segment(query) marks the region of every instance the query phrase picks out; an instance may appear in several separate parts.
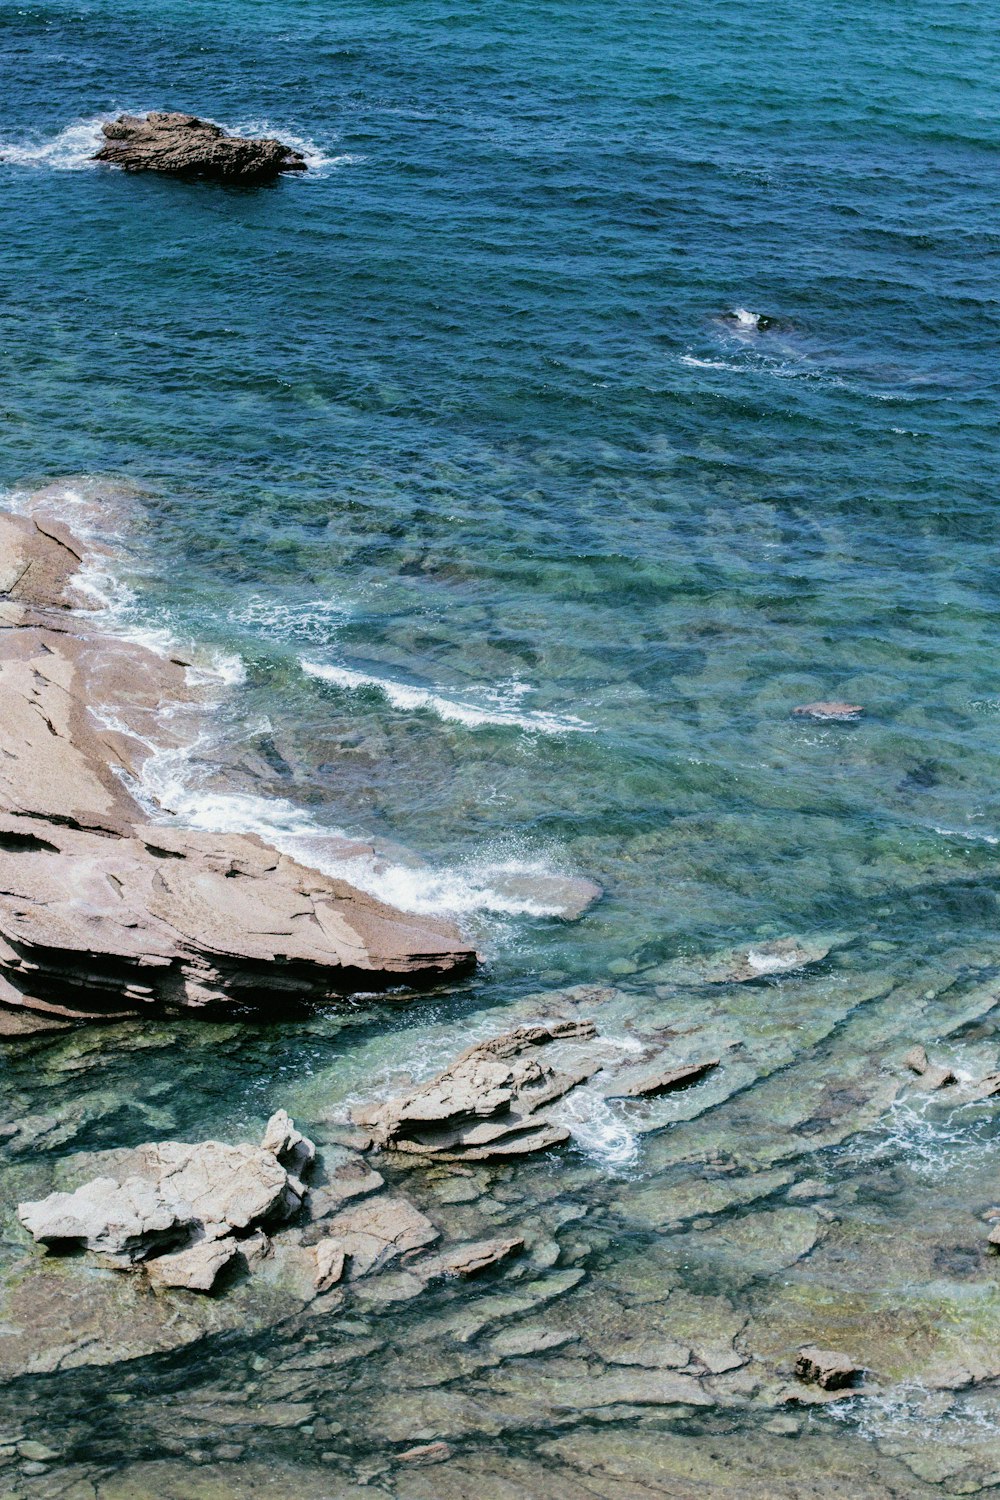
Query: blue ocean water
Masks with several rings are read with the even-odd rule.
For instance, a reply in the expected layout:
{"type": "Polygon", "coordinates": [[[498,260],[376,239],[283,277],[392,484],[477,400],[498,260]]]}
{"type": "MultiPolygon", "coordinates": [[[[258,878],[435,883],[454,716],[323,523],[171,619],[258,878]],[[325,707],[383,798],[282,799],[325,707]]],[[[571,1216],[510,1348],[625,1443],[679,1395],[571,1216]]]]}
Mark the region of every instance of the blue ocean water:
{"type": "Polygon", "coordinates": [[[726,937],[847,920],[915,862],[980,864],[997,835],[997,603],[992,551],[997,443],[996,35],[980,8],[809,6],[610,7],[587,3],[455,9],[446,5],[84,4],[4,8],[4,478],[9,485],[56,475],[119,476],[142,487],[131,518],[148,568],[142,599],[150,617],[239,653],[250,669],[233,722],[280,725],[273,793],[356,835],[392,840],[488,889],[490,867],[512,861],[597,877],[609,895],[573,938],[529,924],[516,934],[517,966],[583,972],[726,937]],[[134,178],[85,164],[97,116],[166,105],[307,142],[317,171],[258,191],[134,178]],[[863,727],[816,730],[788,717],[796,703],[843,697],[865,705],[863,727]],[[497,724],[442,717],[437,698],[496,714],[497,724]],[[339,670],[340,683],[303,675],[300,660],[339,670]]]}
{"type": "MultiPolygon", "coordinates": [[[[0,6],[3,396],[0,480],[10,491],[62,481],[69,521],[106,494],[106,527],[127,560],[129,625],[161,630],[222,662],[231,683],[203,740],[161,768],[156,791],[184,817],[302,840],[321,859],[325,830],[375,843],[379,859],[358,875],[391,900],[458,915],[487,960],[454,1003],[495,1007],[542,984],[626,978],[651,1006],[663,964],[766,938],[834,933],[865,975],[882,963],[902,977],[940,951],[977,955],[995,941],[1000,807],[1000,595],[995,568],[1000,315],[999,38],[989,6],[831,2],[610,5],[581,0],[473,5],[254,0],[56,0],[0,6]],[[252,191],[126,175],[88,162],[101,118],[154,108],[188,109],[238,129],[266,129],[307,150],[309,173],[252,191]],[[579,923],[561,921],[555,876],[595,879],[605,895],[579,923]],[[793,716],[794,706],[828,698],[864,706],[859,723],[822,725],[793,716]]],[[[225,1089],[207,1082],[187,1118],[270,1109],[273,1077],[290,1077],[320,1042],[268,1039],[266,1077],[228,1058],[225,1089]]]]}

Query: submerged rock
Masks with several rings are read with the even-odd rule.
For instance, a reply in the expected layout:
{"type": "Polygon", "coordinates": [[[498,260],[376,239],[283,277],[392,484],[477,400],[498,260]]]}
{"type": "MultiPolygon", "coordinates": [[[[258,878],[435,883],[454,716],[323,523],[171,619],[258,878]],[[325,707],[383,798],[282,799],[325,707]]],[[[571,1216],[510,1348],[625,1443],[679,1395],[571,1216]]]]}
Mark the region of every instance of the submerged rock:
{"type": "Polygon", "coordinates": [[[785,938],[767,940],[704,957],[675,960],[654,970],[650,976],[658,980],[680,984],[719,984],[752,982],[795,971],[820,962],[828,956],[834,945],[831,940],[785,938]]]}
{"type": "Polygon", "coordinates": [[[852,722],[858,720],[864,711],[863,706],[840,701],[822,701],[794,707],[792,711],[793,715],[808,718],[822,722],[852,722]]]}
{"type": "Polygon", "coordinates": [[[700,1080],[720,1065],[721,1059],[717,1057],[708,1060],[649,1073],[642,1073],[637,1076],[627,1074],[619,1077],[614,1088],[607,1093],[607,1098],[626,1098],[653,1097],[692,1085],[700,1080]]]}
{"type": "Polygon", "coordinates": [[[344,882],[308,869],[252,836],[204,833],[151,824],[116,772],[139,774],[162,708],[186,705],[192,697],[183,667],[137,645],[85,630],[72,583],[84,548],[59,527],[0,513],[0,722],[4,727],[4,753],[0,761],[0,1008],[58,1024],[74,1019],[111,1019],[157,1008],[237,1006],[284,1010],[341,993],[430,980],[474,967],[475,955],[451,924],[398,912],[344,882]],[[113,730],[93,714],[95,705],[117,720],[113,730]]]}
{"type": "Polygon", "coordinates": [[[94,160],[122,167],[127,172],[151,171],[172,176],[206,178],[224,182],[251,184],[273,179],[282,173],[306,171],[307,165],[302,153],[276,139],[233,136],[214,123],[187,114],[175,112],[151,112],[144,116],[123,115],[101,127],[105,142],[95,154],[94,160]]]}

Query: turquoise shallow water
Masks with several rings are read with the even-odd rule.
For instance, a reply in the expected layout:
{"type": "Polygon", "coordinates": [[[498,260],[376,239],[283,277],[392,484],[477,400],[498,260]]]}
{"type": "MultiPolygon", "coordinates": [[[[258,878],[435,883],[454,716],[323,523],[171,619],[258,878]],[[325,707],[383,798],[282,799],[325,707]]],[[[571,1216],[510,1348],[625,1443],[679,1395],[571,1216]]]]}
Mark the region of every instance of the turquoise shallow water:
{"type": "MultiPolygon", "coordinates": [[[[888,972],[906,992],[865,1039],[845,1031],[838,1066],[903,1038],[931,966],[938,986],[996,970],[1000,599],[995,574],[998,361],[997,33],[984,6],[772,5],[439,4],[75,3],[0,10],[3,418],[1,481],[13,489],[68,475],[66,496],[108,494],[104,525],[123,551],[129,625],[163,629],[226,662],[231,684],[202,742],[163,769],[159,789],[187,817],[320,840],[325,829],[375,842],[382,862],[365,877],[388,897],[458,914],[487,957],[481,976],[421,1014],[375,1020],[344,1059],[322,1027],[222,1050],[185,1077],[172,1122],[234,1130],[284,1101],[292,1081],[340,1062],[357,1088],[415,1044],[425,1060],[453,1051],[461,1017],[492,1016],[540,986],[619,978],[656,1018],[666,963],[761,938],[832,933],[846,945],[846,982],[864,989],[888,972]],[[86,164],[98,116],[175,107],[305,143],[313,171],[253,192],[129,177],[86,164]],[[553,918],[537,879],[555,873],[595,878],[606,895],[579,924],[553,918]],[[832,697],[865,706],[858,725],[817,726],[790,716],[794,705],[832,697]]],[[[812,1045],[815,1010],[776,989],[731,1004],[731,1026],[812,1045]]],[[[172,1051],[129,1062],[115,1086],[162,1101],[178,1058],[172,1051]]],[[[85,1144],[149,1135],[150,1114],[107,1117],[85,1144]]],[[[841,1005],[834,982],[812,1002],[835,1028],[841,1005]]],[[[892,1160],[925,1147],[891,1126],[892,1160]]]]}

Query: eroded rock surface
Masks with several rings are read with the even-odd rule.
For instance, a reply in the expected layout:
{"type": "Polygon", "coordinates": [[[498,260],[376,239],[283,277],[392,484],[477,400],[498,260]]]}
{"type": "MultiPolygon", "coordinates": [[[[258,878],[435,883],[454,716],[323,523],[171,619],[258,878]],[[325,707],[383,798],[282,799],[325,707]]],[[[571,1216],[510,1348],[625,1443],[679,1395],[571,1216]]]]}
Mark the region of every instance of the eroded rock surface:
{"type": "Polygon", "coordinates": [[[223,182],[249,184],[270,180],[283,173],[306,171],[307,165],[302,153],[276,139],[233,136],[214,123],[180,112],[151,112],[144,116],[122,115],[102,127],[104,142],[93,159],[133,172],[149,171],[173,176],[207,178],[223,182]]]}
{"type": "Polygon", "coordinates": [[[161,706],[184,703],[190,695],[183,666],[136,645],[87,630],[72,583],[85,549],[60,527],[0,513],[0,720],[4,727],[4,754],[0,760],[0,1012],[61,1020],[113,1018],[157,1007],[233,1005],[277,1009],[409,981],[421,983],[473,966],[476,956],[450,924],[400,913],[347,884],[309,869],[252,836],[207,833],[151,824],[116,772],[136,775],[150,750],[150,726],[161,706]]]}
{"type": "Polygon", "coordinates": [[[356,1109],[353,1120],[370,1130],[375,1144],[398,1151],[435,1156],[445,1160],[483,1160],[534,1153],[569,1140],[569,1130],[546,1115],[545,1110],[602,1068],[603,1059],[579,1055],[560,1068],[538,1055],[539,1050],[557,1042],[591,1040],[597,1033],[591,1021],[567,1021],[518,1028],[469,1048],[434,1080],[383,1104],[356,1109]]]}

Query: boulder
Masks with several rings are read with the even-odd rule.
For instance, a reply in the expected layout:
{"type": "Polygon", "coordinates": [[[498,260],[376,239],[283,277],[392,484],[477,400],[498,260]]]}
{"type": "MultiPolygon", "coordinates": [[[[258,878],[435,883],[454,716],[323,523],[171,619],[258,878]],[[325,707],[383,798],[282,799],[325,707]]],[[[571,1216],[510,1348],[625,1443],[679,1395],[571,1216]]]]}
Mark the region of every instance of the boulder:
{"type": "Polygon", "coordinates": [[[221,1240],[275,1214],[286,1215],[289,1207],[288,1174],[271,1152],[249,1145],[230,1146],[213,1140],[193,1145],[169,1141],[145,1145],[129,1151],[107,1153],[113,1170],[82,1185],[74,1193],[56,1192],[39,1201],[19,1204],[18,1217],[37,1241],[49,1246],[76,1245],[104,1254],[124,1267],[170,1247],[182,1246],[196,1235],[205,1241],[221,1240]]]}
{"type": "Polygon", "coordinates": [[[314,1143],[298,1131],[285,1109],[280,1109],[269,1118],[261,1144],[263,1149],[271,1152],[287,1171],[300,1178],[317,1156],[314,1143]]]}
{"type": "Polygon", "coordinates": [[[335,1249],[324,1249],[321,1256],[317,1246],[317,1270],[339,1251],[349,1260],[349,1276],[354,1279],[382,1270],[393,1261],[410,1252],[425,1248],[441,1238],[439,1230],[407,1198],[385,1195],[369,1199],[345,1209],[328,1222],[327,1234],[335,1249]]]}
{"type": "Polygon", "coordinates": [[[805,1346],[799,1350],[795,1363],[795,1376],[806,1384],[815,1384],[830,1391],[849,1388],[858,1385],[864,1370],[845,1354],[812,1346],[805,1346]]]}
{"type": "Polygon", "coordinates": [[[305,171],[307,165],[302,153],[274,138],[250,138],[231,135],[218,125],[192,115],[176,112],[151,112],[144,116],[122,115],[102,127],[104,142],[93,159],[133,172],[147,171],[187,178],[205,178],[227,183],[252,184],[272,180],[283,173],[305,171]]]}

